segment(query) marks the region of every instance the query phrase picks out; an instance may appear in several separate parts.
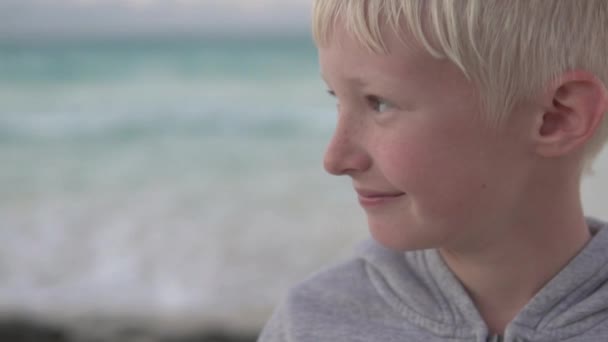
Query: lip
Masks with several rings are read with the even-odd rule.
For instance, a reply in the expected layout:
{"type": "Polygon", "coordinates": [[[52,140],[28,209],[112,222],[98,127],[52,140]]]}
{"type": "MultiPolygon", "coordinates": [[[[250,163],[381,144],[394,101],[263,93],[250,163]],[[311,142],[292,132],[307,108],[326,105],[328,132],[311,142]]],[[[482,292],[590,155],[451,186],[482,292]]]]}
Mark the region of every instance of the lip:
{"type": "Polygon", "coordinates": [[[364,207],[373,207],[389,203],[398,199],[406,194],[402,192],[387,192],[377,191],[362,189],[355,189],[357,193],[360,204],[364,207]]]}

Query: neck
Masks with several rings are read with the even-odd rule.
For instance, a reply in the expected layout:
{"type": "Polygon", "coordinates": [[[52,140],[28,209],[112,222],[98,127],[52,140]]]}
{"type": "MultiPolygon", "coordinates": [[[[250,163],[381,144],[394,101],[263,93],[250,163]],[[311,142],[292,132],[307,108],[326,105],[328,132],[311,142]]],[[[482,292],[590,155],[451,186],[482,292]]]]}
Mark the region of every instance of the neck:
{"type": "Polygon", "coordinates": [[[441,248],[440,252],[449,268],[454,272],[470,295],[492,333],[502,334],[508,324],[532,298],[543,287],[583,248],[590,238],[590,233],[586,224],[578,192],[578,183],[569,192],[562,187],[552,187],[555,193],[547,194],[546,185],[537,185],[544,188],[545,195],[542,199],[534,195],[534,188],[520,208],[518,218],[504,225],[490,227],[483,232],[484,236],[474,249],[441,248]]]}

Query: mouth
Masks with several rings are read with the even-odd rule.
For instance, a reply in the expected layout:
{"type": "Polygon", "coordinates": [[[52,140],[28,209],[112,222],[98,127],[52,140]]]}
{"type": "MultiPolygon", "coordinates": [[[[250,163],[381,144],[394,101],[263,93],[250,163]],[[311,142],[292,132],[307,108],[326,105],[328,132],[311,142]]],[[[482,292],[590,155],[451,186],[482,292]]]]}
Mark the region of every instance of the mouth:
{"type": "Polygon", "coordinates": [[[355,189],[358,195],[359,203],[364,207],[373,207],[389,203],[395,201],[399,199],[406,194],[402,192],[385,192],[369,190],[361,189],[355,189]]]}

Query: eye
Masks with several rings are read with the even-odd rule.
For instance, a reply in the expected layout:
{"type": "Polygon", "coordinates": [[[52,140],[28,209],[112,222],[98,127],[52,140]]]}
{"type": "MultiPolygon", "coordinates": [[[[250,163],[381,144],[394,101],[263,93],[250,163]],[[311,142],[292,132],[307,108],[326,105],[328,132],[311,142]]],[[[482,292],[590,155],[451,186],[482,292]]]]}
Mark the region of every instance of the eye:
{"type": "Polygon", "coordinates": [[[392,105],[388,102],[376,96],[371,95],[366,97],[367,101],[372,109],[377,112],[382,113],[392,108],[392,105]]]}

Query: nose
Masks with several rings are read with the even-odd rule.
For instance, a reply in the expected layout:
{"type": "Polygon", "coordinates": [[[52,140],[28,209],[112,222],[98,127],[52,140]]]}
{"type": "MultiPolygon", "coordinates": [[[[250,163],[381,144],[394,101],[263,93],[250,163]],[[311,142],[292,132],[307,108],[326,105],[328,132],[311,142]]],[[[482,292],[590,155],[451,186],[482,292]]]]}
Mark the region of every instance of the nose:
{"type": "Polygon", "coordinates": [[[324,157],[324,167],[327,172],[333,175],[351,175],[365,171],[371,166],[371,159],[364,147],[363,141],[364,135],[364,124],[357,118],[344,113],[339,113],[336,128],[327,148],[324,157]]]}

